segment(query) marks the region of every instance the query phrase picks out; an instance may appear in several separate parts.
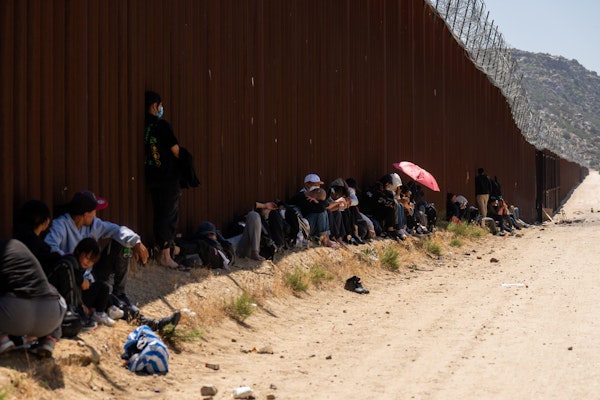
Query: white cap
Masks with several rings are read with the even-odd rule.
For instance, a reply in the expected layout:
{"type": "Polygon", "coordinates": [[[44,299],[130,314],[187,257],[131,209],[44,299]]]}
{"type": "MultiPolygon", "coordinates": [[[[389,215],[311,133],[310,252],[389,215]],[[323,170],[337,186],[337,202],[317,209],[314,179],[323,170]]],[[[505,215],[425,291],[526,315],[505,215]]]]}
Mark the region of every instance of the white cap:
{"type": "Polygon", "coordinates": [[[393,186],[392,191],[396,191],[396,189],[402,185],[402,183],[401,179],[397,173],[393,173],[391,174],[392,180],[392,184],[393,186]]]}
{"type": "Polygon", "coordinates": [[[320,177],[316,174],[309,174],[305,176],[304,183],[316,183],[323,184],[325,183],[321,181],[320,177]]]}
{"type": "Polygon", "coordinates": [[[461,206],[465,206],[468,202],[468,201],[464,196],[460,195],[458,195],[457,197],[456,195],[456,200],[461,206]]]}

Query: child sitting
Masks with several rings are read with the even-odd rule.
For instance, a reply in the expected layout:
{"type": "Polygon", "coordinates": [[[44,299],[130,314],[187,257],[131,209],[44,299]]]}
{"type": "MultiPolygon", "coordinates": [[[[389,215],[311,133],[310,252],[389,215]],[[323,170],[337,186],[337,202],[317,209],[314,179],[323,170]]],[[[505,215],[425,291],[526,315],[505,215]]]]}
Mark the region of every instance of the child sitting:
{"type": "Polygon", "coordinates": [[[74,250],[73,255],[76,259],[80,268],[77,274],[78,282],[81,277],[80,285],[82,292],[82,299],[84,312],[96,322],[104,325],[111,326],[115,325],[115,319],[123,318],[123,311],[113,305],[108,309],[110,316],[106,313],[109,301],[109,286],[104,282],[95,280],[92,271],[92,267],[98,260],[100,256],[100,248],[98,242],[92,238],[85,238],[79,242],[74,250]]]}

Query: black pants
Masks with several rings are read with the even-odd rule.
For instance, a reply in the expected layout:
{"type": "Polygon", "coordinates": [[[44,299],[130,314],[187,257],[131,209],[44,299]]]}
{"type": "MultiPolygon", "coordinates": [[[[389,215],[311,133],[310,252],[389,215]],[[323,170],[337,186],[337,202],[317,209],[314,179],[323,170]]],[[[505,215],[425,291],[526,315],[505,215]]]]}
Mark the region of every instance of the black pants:
{"type": "Polygon", "coordinates": [[[383,230],[388,231],[397,229],[398,221],[398,208],[397,203],[391,207],[388,207],[384,205],[378,205],[376,210],[375,216],[380,223],[383,230]]]}
{"type": "Polygon", "coordinates": [[[108,286],[105,282],[97,281],[92,283],[88,289],[82,291],[82,299],[86,307],[95,309],[98,312],[105,312],[108,306],[109,290],[108,286]]]}
{"type": "Polygon", "coordinates": [[[277,247],[281,247],[285,245],[285,239],[286,223],[279,212],[279,210],[271,210],[266,221],[267,222],[269,235],[277,247]]]}
{"type": "Polygon", "coordinates": [[[164,249],[169,248],[173,246],[179,219],[179,203],[181,195],[180,183],[178,182],[164,183],[157,185],[151,185],[149,189],[154,210],[153,226],[155,243],[159,248],[164,249]]]}
{"type": "Polygon", "coordinates": [[[113,280],[113,288],[112,292],[116,295],[125,294],[125,289],[127,282],[128,270],[131,253],[126,254],[124,246],[114,240],[111,240],[102,252],[100,259],[93,267],[93,275],[97,281],[108,283],[111,276],[114,275],[113,280]]]}

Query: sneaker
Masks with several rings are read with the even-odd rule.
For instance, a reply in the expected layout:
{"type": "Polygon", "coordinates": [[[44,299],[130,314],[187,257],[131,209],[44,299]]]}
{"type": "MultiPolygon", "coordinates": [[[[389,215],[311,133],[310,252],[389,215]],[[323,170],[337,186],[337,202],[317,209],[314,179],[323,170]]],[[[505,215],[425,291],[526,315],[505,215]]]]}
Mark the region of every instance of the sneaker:
{"type": "Polygon", "coordinates": [[[124,311],[114,305],[113,305],[108,308],[108,315],[111,319],[116,320],[123,318],[124,314],[124,311]]]}
{"type": "Polygon", "coordinates": [[[127,307],[128,311],[127,316],[128,319],[133,319],[137,318],[140,313],[140,311],[138,307],[134,305],[125,293],[123,293],[116,296],[120,299],[123,303],[124,302],[127,307]]]}
{"type": "Polygon", "coordinates": [[[100,324],[106,325],[109,326],[114,326],[115,322],[115,321],[108,316],[105,312],[95,312],[92,317],[94,321],[100,324]]]}
{"type": "Polygon", "coordinates": [[[47,358],[51,357],[54,350],[57,339],[54,337],[49,335],[42,338],[35,344],[28,350],[42,358],[47,358]]]}
{"type": "Polygon", "coordinates": [[[88,317],[82,317],[81,320],[82,327],[81,330],[85,332],[85,331],[89,331],[97,328],[97,324],[92,318],[88,317]]]}
{"type": "Polygon", "coordinates": [[[15,347],[15,345],[13,341],[7,336],[9,335],[2,335],[0,338],[0,354],[4,353],[10,350],[15,347]]]}

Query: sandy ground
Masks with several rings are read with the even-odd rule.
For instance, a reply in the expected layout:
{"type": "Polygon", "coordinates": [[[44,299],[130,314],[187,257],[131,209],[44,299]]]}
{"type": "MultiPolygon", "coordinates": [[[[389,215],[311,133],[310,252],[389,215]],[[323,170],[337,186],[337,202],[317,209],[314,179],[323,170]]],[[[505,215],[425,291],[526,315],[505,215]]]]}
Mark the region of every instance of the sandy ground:
{"type": "MultiPolygon", "coordinates": [[[[475,244],[446,251],[442,256],[405,273],[380,273],[363,275],[363,283],[372,293],[360,295],[338,288],[282,298],[267,299],[257,312],[241,324],[228,319],[206,331],[202,341],[172,355],[169,374],[162,376],[138,376],[118,367],[119,361],[100,354],[100,363],[76,383],[71,380],[63,349],[62,361],[49,366],[49,374],[64,374],[62,387],[25,394],[17,388],[8,391],[9,398],[124,399],[200,399],[202,385],[213,385],[219,390],[213,399],[232,399],[232,389],[249,385],[257,399],[346,399],[600,399],[600,321],[597,310],[600,299],[600,251],[597,244],[600,239],[600,175],[593,171],[570,197],[553,223],[522,230],[519,235],[503,237],[488,236],[475,244]],[[207,368],[205,362],[220,364],[218,372],[207,368]]],[[[0,387],[5,387],[8,378],[19,381],[15,371],[31,375],[31,359],[14,362],[16,355],[0,357],[0,387]]],[[[132,329],[123,322],[119,322],[122,333],[132,329]]],[[[212,278],[206,278],[201,285],[208,286],[212,278]]],[[[107,345],[119,347],[116,341],[107,345]]]]}

